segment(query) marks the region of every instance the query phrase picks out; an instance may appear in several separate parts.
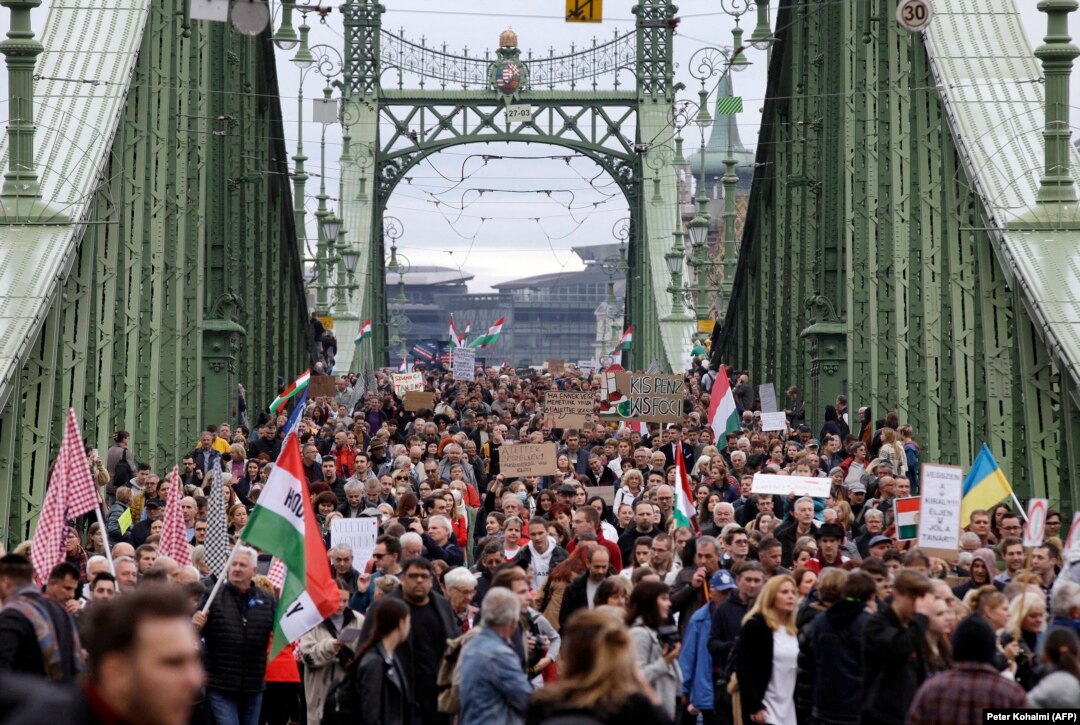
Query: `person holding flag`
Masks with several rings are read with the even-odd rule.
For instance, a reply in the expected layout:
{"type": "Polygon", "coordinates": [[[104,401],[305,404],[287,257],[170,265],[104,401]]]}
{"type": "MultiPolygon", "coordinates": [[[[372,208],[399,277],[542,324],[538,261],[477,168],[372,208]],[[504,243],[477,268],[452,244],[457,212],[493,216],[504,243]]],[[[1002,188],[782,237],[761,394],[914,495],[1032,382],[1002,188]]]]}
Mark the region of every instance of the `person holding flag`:
{"type": "Polygon", "coordinates": [[[257,725],[263,690],[263,676],[268,658],[272,659],[288,644],[295,641],[338,609],[339,592],[326,563],[326,555],[304,477],[296,431],[290,430],[283,444],[280,456],[226,566],[226,579],[220,579],[201,604],[192,621],[204,633],[204,661],[209,677],[207,697],[216,722],[232,725],[257,725]],[[242,540],[280,559],[287,569],[280,602],[270,593],[253,585],[257,560],[256,550],[241,544],[242,540]]]}

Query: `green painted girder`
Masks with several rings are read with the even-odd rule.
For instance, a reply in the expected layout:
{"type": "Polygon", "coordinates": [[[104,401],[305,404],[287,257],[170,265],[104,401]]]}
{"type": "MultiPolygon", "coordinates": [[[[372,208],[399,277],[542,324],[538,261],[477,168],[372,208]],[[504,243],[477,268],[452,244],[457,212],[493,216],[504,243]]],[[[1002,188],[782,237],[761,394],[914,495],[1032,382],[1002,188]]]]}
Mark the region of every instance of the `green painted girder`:
{"type": "MultiPolygon", "coordinates": [[[[809,423],[814,431],[822,424],[822,406],[847,393],[853,415],[860,405],[871,405],[876,419],[893,409],[913,427],[924,461],[967,465],[984,441],[988,443],[1020,496],[1045,496],[1069,512],[1078,494],[1080,398],[1063,356],[1060,315],[1051,322],[1024,280],[1017,248],[1035,249],[1049,233],[1001,226],[1001,210],[1021,208],[1028,192],[988,162],[972,168],[968,158],[975,140],[958,138],[958,119],[947,109],[938,62],[955,62],[953,40],[940,39],[944,60],[933,60],[923,36],[903,32],[894,21],[895,5],[879,0],[822,7],[807,0],[785,0],[778,9],[779,42],[773,50],[754,179],[732,296],[715,360],[749,370],[755,381],[808,385],[809,423]],[[793,336],[789,323],[795,318],[802,330],[793,336]],[[801,337],[807,346],[792,357],[801,337]]],[[[943,0],[933,23],[948,23],[949,33],[986,10],[971,0],[943,0]]],[[[1011,1],[993,0],[995,23],[1015,23],[1011,1]]],[[[1037,127],[1015,146],[1041,151],[1037,127]]],[[[993,43],[1005,33],[981,33],[979,43],[993,43]]],[[[976,99],[993,107],[994,101],[963,96],[967,113],[976,99]]],[[[1041,156],[1032,155],[1031,166],[1039,169],[1041,156]]]]}
{"type": "MultiPolygon", "coordinates": [[[[245,386],[252,421],[276,393],[276,376],[291,377],[309,366],[312,352],[300,251],[296,240],[272,45],[268,36],[247,39],[224,24],[201,22],[183,26],[185,1],[118,0],[108,6],[81,7],[77,19],[67,7],[53,7],[42,35],[46,48],[36,73],[46,77],[66,75],[54,64],[75,62],[90,77],[102,71],[94,53],[79,62],[77,50],[60,53],[68,23],[102,29],[102,45],[118,68],[130,60],[134,73],[120,79],[112,118],[86,118],[85,106],[100,110],[100,91],[91,85],[66,84],[63,95],[51,98],[39,134],[53,133],[49,115],[54,107],[72,124],[96,124],[116,131],[92,137],[98,147],[66,151],[78,158],[49,161],[76,181],[87,175],[100,180],[79,203],[78,222],[66,228],[0,227],[0,255],[25,240],[69,235],[73,247],[69,265],[40,300],[40,323],[28,333],[17,376],[0,387],[0,540],[13,545],[31,536],[45,489],[49,464],[58,449],[67,407],[76,408],[85,437],[104,454],[116,429],[130,430],[136,459],[149,461],[162,476],[195,444],[194,435],[206,423],[236,422],[237,383],[245,386]]],[[[45,173],[43,191],[58,193],[54,174],[45,173]]],[[[12,287],[0,304],[19,303],[20,290],[12,287]]]]}

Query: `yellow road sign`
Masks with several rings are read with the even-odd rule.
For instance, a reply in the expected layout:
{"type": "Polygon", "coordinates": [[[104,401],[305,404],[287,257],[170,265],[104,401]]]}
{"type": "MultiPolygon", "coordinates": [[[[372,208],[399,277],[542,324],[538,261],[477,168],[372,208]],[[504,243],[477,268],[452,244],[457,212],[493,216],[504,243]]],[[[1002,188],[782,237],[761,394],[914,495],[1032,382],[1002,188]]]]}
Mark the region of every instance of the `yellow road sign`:
{"type": "Polygon", "coordinates": [[[566,22],[589,23],[597,23],[602,22],[602,0],[566,0],[566,22]]]}
{"type": "Polygon", "coordinates": [[[334,327],[334,318],[330,316],[319,316],[319,320],[322,322],[324,329],[328,330],[332,330],[334,327]]]}

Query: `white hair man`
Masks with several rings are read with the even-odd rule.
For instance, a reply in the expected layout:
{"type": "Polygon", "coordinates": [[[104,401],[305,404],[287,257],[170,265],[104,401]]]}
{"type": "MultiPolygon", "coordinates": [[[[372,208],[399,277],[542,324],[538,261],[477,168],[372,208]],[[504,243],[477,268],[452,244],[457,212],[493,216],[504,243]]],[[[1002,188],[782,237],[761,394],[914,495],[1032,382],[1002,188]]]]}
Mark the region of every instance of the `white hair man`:
{"type": "Polygon", "coordinates": [[[203,652],[207,675],[206,700],[217,722],[242,722],[241,717],[252,710],[258,711],[261,701],[269,642],[273,630],[276,601],[273,594],[252,584],[257,571],[257,551],[241,545],[236,547],[227,572],[227,582],[219,591],[207,610],[203,612],[209,593],[205,595],[192,621],[201,634],[204,643],[203,652]]]}
{"type": "Polygon", "coordinates": [[[402,549],[401,557],[401,561],[422,556],[424,544],[423,540],[420,535],[413,531],[408,531],[400,537],[400,541],[402,549]]]}
{"type": "Polygon", "coordinates": [[[464,552],[457,544],[450,521],[447,517],[440,515],[433,515],[428,518],[428,531],[421,536],[426,552],[426,557],[430,560],[442,560],[452,567],[464,564],[464,552]]]}
{"type": "Polygon", "coordinates": [[[518,655],[510,641],[519,626],[521,611],[519,599],[511,590],[499,587],[490,589],[482,601],[481,630],[462,649],[460,661],[461,685],[461,722],[488,722],[512,725],[524,724],[525,710],[533,689],[522,669],[518,655]]]}
{"type": "Polygon", "coordinates": [[[473,627],[474,621],[479,608],[472,604],[477,590],[477,576],[465,567],[457,567],[447,572],[443,579],[454,617],[461,633],[465,633],[473,627]]]}
{"type": "Polygon", "coordinates": [[[468,460],[460,443],[456,442],[446,445],[444,450],[445,456],[439,461],[439,471],[441,478],[446,479],[451,478],[451,466],[459,463],[462,467],[465,480],[478,490],[478,484],[475,472],[471,464],[468,460]]]}

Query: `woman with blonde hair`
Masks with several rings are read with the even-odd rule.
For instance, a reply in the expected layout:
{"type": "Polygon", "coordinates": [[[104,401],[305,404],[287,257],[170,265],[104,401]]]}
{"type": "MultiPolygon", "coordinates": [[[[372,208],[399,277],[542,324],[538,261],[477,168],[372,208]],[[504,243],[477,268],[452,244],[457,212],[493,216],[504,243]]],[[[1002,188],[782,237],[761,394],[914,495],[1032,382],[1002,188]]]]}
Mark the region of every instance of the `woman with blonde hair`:
{"type": "Polygon", "coordinates": [[[798,593],[795,579],[788,575],[778,575],[768,580],[751,609],[744,618],[733,654],[735,676],[728,688],[737,692],[743,722],[782,725],[796,722],[795,689],[799,647],[796,624],[796,608],[798,593]]]}
{"type": "Polygon", "coordinates": [[[1014,637],[1019,644],[1019,653],[1015,659],[1015,679],[1026,691],[1030,691],[1036,683],[1035,670],[1038,637],[1045,629],[1046,604],[1044,595],[1028,591],[1017,596],[1009,604],[1009,618],[1004,632],[1014,637]]]}
{"type": "Polygon", "coordinates": [[[635,663],[631,636],[625,625],[606,611],[585,609],[577,612],[568,619],[561,633],[561,647],[559,657],[559,681],[534,693],[526,714],[526,725],[538,725],[557,717],[593,719],[603,722],[633,723],[637,725],[659,725],[671,722],[658,708],[659,699],[635,663]]]}

